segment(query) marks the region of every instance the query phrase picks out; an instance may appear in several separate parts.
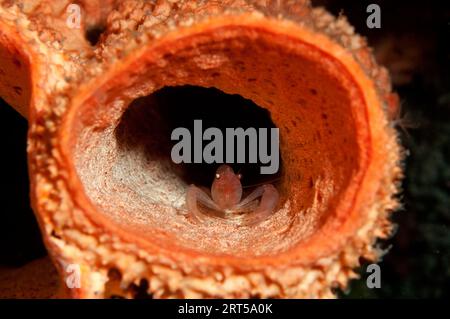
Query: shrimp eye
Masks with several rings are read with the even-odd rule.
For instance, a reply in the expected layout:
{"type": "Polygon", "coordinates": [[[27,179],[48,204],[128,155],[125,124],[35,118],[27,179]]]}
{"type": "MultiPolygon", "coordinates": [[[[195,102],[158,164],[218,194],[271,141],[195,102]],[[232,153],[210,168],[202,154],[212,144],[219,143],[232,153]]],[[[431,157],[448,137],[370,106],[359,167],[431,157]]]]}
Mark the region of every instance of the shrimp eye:
{"type": "Polygon", "coordinates": [[[216,179],[219,179],[221,175],[219,174],[217,174],[215,175],[216,179]]]}

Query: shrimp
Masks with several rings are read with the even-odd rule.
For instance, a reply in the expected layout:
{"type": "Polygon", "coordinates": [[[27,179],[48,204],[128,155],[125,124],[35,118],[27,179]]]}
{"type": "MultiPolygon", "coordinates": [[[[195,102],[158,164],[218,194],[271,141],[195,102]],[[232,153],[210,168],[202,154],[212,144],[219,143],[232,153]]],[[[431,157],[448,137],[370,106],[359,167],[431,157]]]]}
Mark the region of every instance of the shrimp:
{"type": "Polygon", "coordinates": [[[204,221],[207,216],[224,219],[237,222],[241,225],[246,226],[254,225],[260,223],[272,214],[279,200],[279,195],[277,189],[271,184],[264,184],[258,187],[242,200],[243,191],[240,174],[235,174],[233,170],[230,166],[224,164],[217,169],[214,180],[211,187],[210,195],[205,191],[194,185],[189,186],[186,197],[186,203],[188,210],[188,216],[197,221],[204,221]]]}

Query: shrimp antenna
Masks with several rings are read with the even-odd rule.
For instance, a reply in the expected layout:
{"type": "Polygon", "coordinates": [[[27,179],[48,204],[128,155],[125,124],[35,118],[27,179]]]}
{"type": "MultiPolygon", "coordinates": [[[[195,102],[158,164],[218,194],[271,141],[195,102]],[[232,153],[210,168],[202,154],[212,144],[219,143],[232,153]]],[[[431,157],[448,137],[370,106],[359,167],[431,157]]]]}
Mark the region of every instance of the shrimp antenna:
{"type": "Polygon", "coordinates": [[[410,129],[417,129],[420,125],[419,123],[412,118],[411,113],[407,112],[404,112],[403,105],[404,107],[404,101],[401,101],[397,111],[392,121],[394,127],[397,127],[401,129],[409,139],[411,137],[408,131],[410,129]]]}
{"type": "Polygon", "coordinates": [[[242,188],[249,188],[258,186],[266,184],[270,184],[278,181],[282,178],[281,177],[277,177],[266,181],[252,184],[246,185],[244,186],[243,184],[242,188]]]}

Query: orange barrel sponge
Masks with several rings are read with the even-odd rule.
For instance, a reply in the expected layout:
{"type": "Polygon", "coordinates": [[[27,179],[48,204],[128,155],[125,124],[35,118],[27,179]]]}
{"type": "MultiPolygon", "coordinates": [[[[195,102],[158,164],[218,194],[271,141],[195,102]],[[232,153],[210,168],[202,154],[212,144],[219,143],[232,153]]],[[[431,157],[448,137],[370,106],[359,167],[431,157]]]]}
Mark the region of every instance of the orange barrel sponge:
{"type": "MultiPolygon", "coordinates": [[[[394,229],[388,217],[399,205],[396,197],[401,171],[402,150],[389,117],[397,107],[397,97],[392,92],[387,71],[376,64],[366,41],[355,33],[344,17],[335,18],[321,8],[313,8],[308,1],[180,0],[138,1],[99,1],[0,0],[0,95],[29,120],[28,152],[32,203],[48,250],[64,283],[77,269],[79,282],[67,287],[68,293],[77,298],[132,297],[144,294],[158,298],[249,297],[274,298],[333,298],[335,288],[345,288],[362,259],[377,261],[382,253],[376,246],[377,239],[388,237],[394,229]],[[170,158],[170,127],[183,114],[190,117],[194,105],[180,99],[174,106],[167,98],[177,94],[179,86],[189,90],[220,90],[223,96],[237,95],[258,106],[279,130],[282,167],[276,186],[280,197],[275,211],[260,224],[240,226],[217,220],[193,223],[186,216],[186,192],[190,182],[188,166],[175,165],[170,158]],[[164,99],[160,93],[172,89],[164,99]]],[[[205,111],[206,117],[222,111],[213,103],[205,111]]],[[[199,169],[193,178],[198,181],[209,178],[199,169]]],[[[249,116],[247,125],[257,127],[258,117],[249,116]]],[[[232,109],[237,118],[246,111],[243,104],[242,111],[232,109]]]]}

